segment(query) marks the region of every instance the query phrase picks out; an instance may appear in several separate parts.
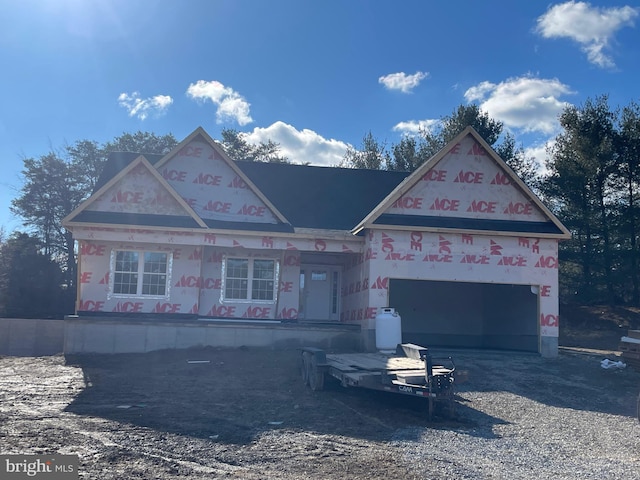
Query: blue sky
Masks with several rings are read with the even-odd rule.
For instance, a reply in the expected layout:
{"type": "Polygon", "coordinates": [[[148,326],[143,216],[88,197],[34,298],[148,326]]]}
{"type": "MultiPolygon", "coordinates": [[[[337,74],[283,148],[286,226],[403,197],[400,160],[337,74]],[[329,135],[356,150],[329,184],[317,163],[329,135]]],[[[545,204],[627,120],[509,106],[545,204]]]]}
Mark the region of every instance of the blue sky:
{"type": "Polygon", "coordinates": [[[226,126],[247,133],[248,141],[275,140],[289,160],[322,165],[337,165],[349,144],[358,147],[367,131],[389,146],[422,126],[426,128],[462,104],[477,103],[494,118],[503,122],[533,157],[544,160],[544,147],[558,132],[557,116],[566,104],[581,105],[587,99],[608,93],[611,106],[624,106],[639,100],[640,68],[640,2],[559,2],[492,0],[425,1],[337,0],[310,1],[300,0],[24,0],[12,2],[0,2],[0,66],[0,156],[4,169],[0,185],[0,225],[8,232],[21,228],[21,221],[9,213],[10,200],[18,194],[23,157],[37,157],[84,138],[104,142],[124,132],[149,131],[158,134],[173,133],[179,141],[200,125],[215,139],[226,126]]]}

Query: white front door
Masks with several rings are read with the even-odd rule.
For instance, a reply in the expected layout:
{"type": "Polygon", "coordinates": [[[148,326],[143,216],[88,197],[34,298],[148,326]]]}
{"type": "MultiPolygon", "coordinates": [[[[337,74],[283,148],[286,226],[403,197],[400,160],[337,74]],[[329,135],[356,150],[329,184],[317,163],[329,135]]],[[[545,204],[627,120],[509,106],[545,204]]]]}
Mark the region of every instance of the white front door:
{"type": "Polygon", "coordinates": [[[301,313],[300,318],[306,320],[339,320],[339,293],[340,267],[323,265],[305,265],[301,265],[300,280],[301,308],[301,313]]]}

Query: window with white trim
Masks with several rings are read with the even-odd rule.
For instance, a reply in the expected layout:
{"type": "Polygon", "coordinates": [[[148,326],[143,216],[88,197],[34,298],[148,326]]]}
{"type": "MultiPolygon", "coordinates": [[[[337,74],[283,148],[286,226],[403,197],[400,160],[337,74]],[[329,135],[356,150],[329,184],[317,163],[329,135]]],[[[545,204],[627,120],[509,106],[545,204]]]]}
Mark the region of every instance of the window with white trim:
{"type": "Polygon", "coordinates": [[[223,260],[223,277],[222,300],[231,301],[252,301],[273,303],[276,299],[276,292],[279,263],[273,259],[228,257],[223,260]]]}
{"type": "Polygon", "coordinates": [[[168,284],[172,258],[170,254],[163,252],[116,250],[112,252],[112,291],[114,295],[131,296],[168,297],[168,284]]]}

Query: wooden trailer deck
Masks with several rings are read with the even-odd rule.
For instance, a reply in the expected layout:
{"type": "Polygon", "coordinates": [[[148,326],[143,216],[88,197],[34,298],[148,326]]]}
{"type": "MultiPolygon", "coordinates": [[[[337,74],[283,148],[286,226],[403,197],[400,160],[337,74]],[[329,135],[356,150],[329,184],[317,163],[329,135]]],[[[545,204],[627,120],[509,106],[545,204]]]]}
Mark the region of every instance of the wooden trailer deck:
{"type": "MultiPolygon", "coordinates": [[[[423,361],[405,357],[390,356],[380,353],[352,353],[348,354],[326,354],[326,361],[327,366],[340,372],[343,376],[348,378],[355,384],[359,384],[366,378],[376,375],[385,375],[399,381],[403,384],[425,384],[425,366],[423,361]]],[[[452,371],[442,366],[433,366],[433,374],[438,375],[452,371]]]]}
{"type": "Polygon", "coordinates": [[[397,354],[373,353],[328,354],[319,348],[303,347],[300,364],[303,381],[314,390],[323,390],[325,374],[338,379],[344,387],[359,387],[396,393],[420,396],[429,399],[429,417],[433,414],[434,401],[447,402],[453,412],[453,388],[455,365],[450,357],[443,359],[448,366],[436,364],[426,348],[411,344],[403,344],[398,346],[397,354]]]}

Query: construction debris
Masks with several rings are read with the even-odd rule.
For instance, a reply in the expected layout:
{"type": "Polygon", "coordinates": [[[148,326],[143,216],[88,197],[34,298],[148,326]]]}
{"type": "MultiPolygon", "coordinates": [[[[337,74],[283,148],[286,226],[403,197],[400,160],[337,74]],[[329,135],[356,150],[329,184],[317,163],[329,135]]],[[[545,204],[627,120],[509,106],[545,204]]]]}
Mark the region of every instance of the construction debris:
{"type": "Polygon", "coordinates": [[[635,370],[640,371],[640,330],[629,330],[627,336],[622,336],[619,348],[622,353],[622,357],[627,365],[631,367],[635,370]]]}

